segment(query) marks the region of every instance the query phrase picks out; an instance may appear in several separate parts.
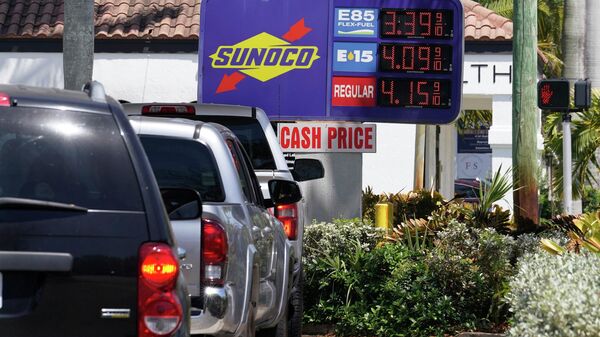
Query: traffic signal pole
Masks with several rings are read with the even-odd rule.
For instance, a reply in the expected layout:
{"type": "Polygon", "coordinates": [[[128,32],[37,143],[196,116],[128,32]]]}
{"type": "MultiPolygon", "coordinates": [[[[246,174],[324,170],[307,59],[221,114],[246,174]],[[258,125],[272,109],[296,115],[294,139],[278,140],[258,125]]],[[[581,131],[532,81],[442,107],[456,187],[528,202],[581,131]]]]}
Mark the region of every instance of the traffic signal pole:
{"type": "Polygon", "coordinates": [[[572,158],[571,135],[571,127],[570,129],[571,117],[569,111],[564,111],[562,125],[563,133],[563,209],[566,214],[573,214],[572,191],[572,158]]]}

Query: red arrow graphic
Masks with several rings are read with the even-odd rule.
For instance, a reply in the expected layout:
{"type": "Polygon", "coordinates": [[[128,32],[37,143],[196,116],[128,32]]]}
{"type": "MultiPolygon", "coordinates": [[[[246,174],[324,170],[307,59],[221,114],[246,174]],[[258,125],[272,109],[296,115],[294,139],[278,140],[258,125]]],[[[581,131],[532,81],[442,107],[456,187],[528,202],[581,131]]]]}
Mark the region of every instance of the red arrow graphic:
{"type": "Polygon", "coordinates": [[[235,72],[230,75],[225,74],[222,79],[216,91],[217,94],[230,91],[235,90],[237,89],[236,85],[246,77],[246,76],[238,72],[235,72]]]}
{"type": "Polygon", "coordinates": [[[305,26],[304,22],[304,18],[302,18],[291,27],[288,32],[283,35],[284,39],[290,42],[293,42],[302,38],[303,37],[313,29],[305,26]]]}

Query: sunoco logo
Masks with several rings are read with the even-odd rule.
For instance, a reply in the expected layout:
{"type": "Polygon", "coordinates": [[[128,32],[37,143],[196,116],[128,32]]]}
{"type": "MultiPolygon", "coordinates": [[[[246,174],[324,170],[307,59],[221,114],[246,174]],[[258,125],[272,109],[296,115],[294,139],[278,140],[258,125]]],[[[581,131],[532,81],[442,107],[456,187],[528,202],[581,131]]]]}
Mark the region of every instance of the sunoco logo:
{"type": "Polygon", "coordinates": [[[231,46],[219,46],[216,52],[210,55],[212,68],[217,69],[235,69],[239,71],[223,77],[216,92],[220,93],[235,90],[237,83],[244,79],[246,75],[254,78],[260,81],[265,82],[293,70],[311,68],[314,62],[319,59],[317,46],[297,46],[290,43],[300,39],[312,30],[304,25],[304,18],[294,24],[282,39],[265,32],[259,34],[231,46]]]}

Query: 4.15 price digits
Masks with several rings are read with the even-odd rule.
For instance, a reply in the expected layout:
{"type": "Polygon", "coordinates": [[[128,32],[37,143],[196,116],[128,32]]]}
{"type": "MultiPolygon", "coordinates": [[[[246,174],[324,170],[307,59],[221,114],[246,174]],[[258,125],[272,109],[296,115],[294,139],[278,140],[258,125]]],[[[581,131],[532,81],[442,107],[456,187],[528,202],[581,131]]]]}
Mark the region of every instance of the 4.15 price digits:
{"type": "Polygon", "coordinates": [[[449,108],[451,104],[450,100],[451,94],[451,84],[449,80],[411,79],[389,78],[382,78],[378,80],[377,97],[377,103],[381,106],[404,107],[441,108],[449,108]]]}

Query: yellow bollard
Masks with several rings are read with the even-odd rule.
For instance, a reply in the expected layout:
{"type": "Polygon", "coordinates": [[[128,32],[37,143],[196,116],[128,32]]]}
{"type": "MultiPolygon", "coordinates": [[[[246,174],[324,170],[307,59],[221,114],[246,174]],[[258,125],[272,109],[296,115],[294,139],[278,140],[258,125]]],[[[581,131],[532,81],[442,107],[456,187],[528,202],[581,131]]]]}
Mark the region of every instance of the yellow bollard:
{"type": "Polygon", "coordinates": [[[393,204],[388,202],[383,203],[379,203],[375,205],[375,223],[376,227],[382,228],[389,231],[392,226],[393,216],[393,204]]]}

